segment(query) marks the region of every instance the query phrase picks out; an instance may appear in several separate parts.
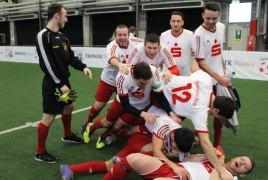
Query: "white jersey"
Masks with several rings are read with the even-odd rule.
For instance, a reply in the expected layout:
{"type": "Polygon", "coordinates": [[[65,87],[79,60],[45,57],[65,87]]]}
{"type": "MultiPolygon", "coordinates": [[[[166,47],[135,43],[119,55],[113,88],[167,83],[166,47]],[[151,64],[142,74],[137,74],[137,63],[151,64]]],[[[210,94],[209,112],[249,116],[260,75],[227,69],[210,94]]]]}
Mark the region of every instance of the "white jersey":
{"type": "Polygon", "coordinates": [[[164,46],[171,52],[179,70],[181,76],[188,76],[191,74],[190,67],[192,59],[192,53],[194,52],[193,45],[193,32],[182,28],[182,32],[177,36],[173,35],[171,30],[168,30],[162,33],[160,37],[160,41],[163,46],[164,46]]]}
{"type": "MultiPolygon", "coordinates": [[[[186,162],[178,163],[181,165],[189,172],[190,176],[190,180],[209,180],[214,167],[213,166],[210,161],[206,160],[207,161],[195,162],[186,162]]],[[[232,179],[237,180],[236,176],[232,179]]],[[[227,172],[230,174],[231,174],[228,170],[227,172]]]]}
{"type": "MultiPolygon", "coordinates": [[[[164,144],[164,146],[163,150],[165,153],[176,152],[176,149],[175,149],[171,146],[170,135],[173,131],[177,129],[182,127],[181,125],[173,121],[167,114],[165,110],[157,108],[158,107],[152,106],[151,106],[148,111],[148,113],[151,113],[159,115],[159,116],[154,124],[150,124],[146,120],[145,125],[150,132],[155,135],[159,138],[163,140],[164,144]]],[[[185,157],[190,154],[188,153],[179,152],[179,157],[180,161],[182,161],[184,157],[185,157]]]]}
{"type": "Polygon", "coordinates": [[[137,86],[133,77],[132,78],[132,73],[133,69],[129,67],[129,73],[126,75],[120,72],[118,74],[116,78],[117,92],[116,99],[120,102],[119,96],[128,96],[130,104],[136,108],[140,110],[142,110],[146,108],[149,104],[151,99],[150,97],[151,91],[152,90],[155,92],[161,92],[163,91],[161,82],[160,81],[160,77],[158,72],[156,68],[155,67],[150,65],[151,70],[153,75],[150,82],[143,91],[137,86]]]}
{"type": "Polygon", "coordinates": [[[130,64],[134,65],[139,62],[146,62],[146,63],[154,66],[157,68],[158,68],[163,64],[165,64],[167,68],[169,68],[175,66],[176,64],[171,54],[168,49],[163,46],[161,46],[160,50],[159,50],[154,58],[150,58],[146,53],[145,48],[143,43],[138,45],[137,45],[132,52],[127,62],[130,64]]]}
{"type": "Polygon", "coordinates": [[[120,69],[114,68],[114,67],[110,65],[110,61],[113,57],[114,58],[118,59],[119,62],[125,63],[127,60],[130,54],[136,45],[134,42],[130,41],[129,40],[129,44],[127,48],[122,48],[117,44],[115,40],[113,41],[107,45],[106,50],[107,61],[101,75],[101,79],[108,84],[114,86],[116,86],[116,75],[118,74],[119,70],[120,69]]]}
{"type": "Polygon", "coordinates": [[[161,81],[163,86],[163,90],[166,97],[174,113],[180,116],[185,117],[191,120],[194,126],[196,132],[208,132],[207,122],[207,118],[212,95],[213,94],[212,89],[212,79],[210,75],[203,71],[199,69],[193,73],[189,76],[172,76],[171,81],[166,85],[163,80],[161,81]]]}
{"type": "MultiPolygon", "coordinates": [[[[195,50],[195,59],[198,60],[205,60],[205,61],[212,70],[221,76],[223,76],[224,75],[222,62],[222,57],[223,45],[225,42],[224,37],[225,39],[224,33],[225,29],[225,25],[221,23],[217,22],[216,25],[215,31],[211,31],[207,29],[202,25],[199,26],[194,33],[194,43],[193,43],[195,50]]],[[[213,84],[217,83],[215,79],[213,77],[213,84]]]]}

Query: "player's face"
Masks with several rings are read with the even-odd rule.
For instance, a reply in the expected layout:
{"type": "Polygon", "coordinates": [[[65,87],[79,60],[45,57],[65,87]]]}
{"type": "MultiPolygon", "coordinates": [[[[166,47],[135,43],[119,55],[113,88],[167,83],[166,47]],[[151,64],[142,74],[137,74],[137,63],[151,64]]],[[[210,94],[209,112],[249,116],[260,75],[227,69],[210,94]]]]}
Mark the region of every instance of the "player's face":
{"type": "Polygon", "coordinates": [[[117,28],[116,31],[116,43],[121,47],[126,48],[128,45],[128,41],[129,43],[128,38],[129,38],[128,35],[128,29],[126,28],[117,28]]]}
{"type": "Polygon", "coordinates": [[[200,140],[198,135],[195,135],[194,137],[194,141],[192,147],[195,147],[200,146],[200,140]]]}
{"type": "Polygon", "coordinates": [[[237,175],[245,174],[247,172],[252,169],[252,164],[250,160],[247,156],[241,156],[243,157],[238,157],[230,160],[226,165],[226,167],[232,174],[237,175]]]}
{"type": "Polygon", "coordinates": [[[145,46],[145,50],[148,57],[150,58],[154,58],[156,55],[158,51],[160,46],[159,45],[156,41],[155,43],[150,42],[146,42],[145,46]]]}
{"type": "Polygon", "coordinates": [[[60,29],[63,29],[65,25],[68,21],[67,17],[67,13],[66,9],[62,8],[61,10],[61,14],[59,16],[58,25],[60,29]]]}
{"type": "Polygon", "coordinates": [[[180,32],[181,29],[184,24],[184,20],[181,19],[183,18],[179,15],[172,15],[170,21],[171,28],[173,32],[177,33],[180,32]]]}
{"type": "Polygon", "coordinates": [[[140,89],[141,90],[145,90],[148,84],[150,83],[151,79],[147,80],[141,79],[136,79],[134,78],[136,84],[140,89]]]}
{"type": "Polygon", "coordinates": [[[219,11],[215,11],[207,10],[207,8],[204,12],[203,14],[202,12],[202,17],[204,20],[204,24],[206,28],[212,31],[215,30],[215,26],[218,20],[219,16],[219,11]]]}

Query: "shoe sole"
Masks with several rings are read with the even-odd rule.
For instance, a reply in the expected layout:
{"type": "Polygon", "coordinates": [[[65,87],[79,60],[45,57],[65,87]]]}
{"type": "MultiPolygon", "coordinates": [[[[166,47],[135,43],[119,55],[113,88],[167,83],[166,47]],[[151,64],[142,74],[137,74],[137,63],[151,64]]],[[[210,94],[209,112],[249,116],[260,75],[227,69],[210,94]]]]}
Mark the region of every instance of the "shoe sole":
{"type": "Polygon", "coordinates": [[[87,126],[83,134],[83,137],[84,143],[89,143],[91,139],[90,137],[89,139],[90,128],[93,124],[94,123],[89,123],[91,124],[87,126]]]}
{"type": "Polygon", "coordinates": [[[76,141],[68,140],[63,139],[63,137],[60,139],[64,142],[72,143],[79,144],[83,142],[83,141],[80,142],[76,141]]]}
{"type": "Polygon", "coordinates": [[[35,160],[40,162],[49,163],[55,163],[59,162],[59,160],[50,162],[46,161],[44,161],[35,157],[35,160]]]}

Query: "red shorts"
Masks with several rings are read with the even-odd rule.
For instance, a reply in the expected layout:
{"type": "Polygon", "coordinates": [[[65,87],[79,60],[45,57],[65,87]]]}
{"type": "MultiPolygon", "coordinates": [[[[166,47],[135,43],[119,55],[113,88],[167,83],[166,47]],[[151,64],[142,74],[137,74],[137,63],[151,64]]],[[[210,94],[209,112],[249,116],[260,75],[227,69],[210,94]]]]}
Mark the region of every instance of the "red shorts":
{"type": "Polygon", "coordinates": [[[114,123],[120,118],[121,121],[127,125],[128,125],[135,121],[135,125],[144,123],[144,119],[128,113],[124,111],[122,107],[120,102],[115,98],[112,104],[109,109],[108,113],[106,115],[106,120],[111,123],[114,123]]]}
{"type": "Polygon", "coordinates": [[[115,91],[115,93],[117,92],[117,88],[114,86],[112,86],[108,84],[107,83],[100,79],[100,82],[99,82],[96,94],[96,101],[101,102],[107,103],[110,99],[112,95],[115,91]]]}
{"type": "MultiPolygon", "coordinates": [[[[166,163],[166,161],[162,159],[159,159],[159,160],[164,163],[156,170],[145,175],[139,175],[141,176],[146,180],[150,180],[160,177],[172,177],[176,179],[180,179],[178,177],[166,163]]],[[[177,164],[178,166],[182,167],[184,166],[182,166],[178,164],[177,164]]]]}
{"type": "Polygon", "coordinates": [[[123,158],[132,153],[136,153],[140,152],[143,147],[148,144],[152,143],[152,139],[151,138],[148,134],[141,133],[137,132],[139,133],[134,133],[134,134],[130,136],[127,143],[120,152],[119,152],[114,156],[117,156],[121,158],[123,158]]]}

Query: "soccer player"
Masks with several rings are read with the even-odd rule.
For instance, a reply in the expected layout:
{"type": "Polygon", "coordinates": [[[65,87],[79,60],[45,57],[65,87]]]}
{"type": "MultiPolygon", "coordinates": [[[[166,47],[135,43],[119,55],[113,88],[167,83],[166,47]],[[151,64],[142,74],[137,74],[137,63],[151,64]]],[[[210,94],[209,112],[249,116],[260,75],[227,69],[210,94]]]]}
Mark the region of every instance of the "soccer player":
{"type": "MultiPolygon", "coordinates": [[[[94,105],[93,104],[89,111],[88,117],[85,123],[82,127],[82,133],[84,137],[84,132],[86,127],[88,123],[91,123],[94,119],[106,105],[113,93],[117,91],[116,86],[116,76],[120,70],[122,72],[127,73],[127,69],[128,65],[124,64],[127,60],[131,52],[135,48],[136,44],[129,40],[129,36],[128,27],[124,25],[118,25],[115,29],[115,40],[108,44],[106,48],[107,56],[107,61],[103,70],[96,94],[96,99],[94,105]]],[[[85,143],[89,143],[86,140],[85,143]]]]}
{"type": "MultiPolygon", "coordinates": [[[[90,161],[83,163],[72,165],[61,165],[61,169],[62,179],[68,180],[72,177],[73,173],[97,173],[106,172],[110,170],[114,165],[118,161],[130,154],[140,152],[147,155],[153,156],[152,147],[152,142],[151,135],[144,130],[143,133],[139,132],[133,134],[129,138],[127,143],[121,151],[120,151],[114,156],[106,162],[94,161],[90,161]]],[[[192,140],[185,144],[181,143],[181,141],[185,142],[189,136],[194,134],[186,128],[179,128],[169,137],[164,139],[164,144],[169,144],[177,148],[184,149],[188,150],[193,144],[192,140]],[[188,137],[184,134],[187,133],[188,137]],[[170,139],[175,142],[174,144],[170,139]]],[[[170,152],[166,151],[168,149],[165,149],[167,156],[172,157],[178,157],[178,153],[170,152]]],[[[179,159],[182,161],[186,154],[180,151],[179,154],[179,159]]]]}
{"type": "Polygon", "coordinates": [[[190,71],[190,67],[192,59],[192,54],[194,51],[192,46],[193,40],[193,32],[183,28],[184,22],[184,14],[181,12],[177,11],[173,11],[171,14],[170,25],[171,25],[171,29],[164,32],[160,35],[160,43],[168,49],[171,53],[174,59],[179,70],[181,76],[189,76],[191,72],[190,71]]]}
{"type": "MultiPolygon", "coordinates": [[[[216,2],[207,2],[204,7],[202,17],[204,19],[204,23],[198,27],[194,33],[195,58],[198,62],[200,67],[206,72],[213,78],[213,90],[216,95],[216,86],[215,86],[217,82],[224,86],[230,85],[230,80],[225,77],[226,67],[223,60],[222,53],[225,35],[224,34],[225,29],[225,25],[219,22],[217,22],[220,15],[220,5],[216,2]]],[[[214,147],[221,149],[220,142],[222,134],[222,130],[223,126],[221,122],[216,118],[214,118],[214,125],[213,123],[214,131],[214,147]]]]}
{"type": "Polygon", "coordinates": [[[135,47],[130,56],[127,62],[130,64],[134,65],[139,62],[146,62],[146,63],[154,66],[157,68],[161,67],[161,65],[165,64],[168,69],[163,74],[163,76],[165,80],[165,82],[167,82],[171,79],[171,74],[177,75],[181,75],[172,56],[168,49],[163,46],[160,45],[160,39],[158,35],[153,33],[151,33],[146,35],[145,39],[144,44],[140,44],[135,47]]]}
{"type": "Polygon", "coordinates": [[[58,102],[54,93],[57,87],[59,93],[66,94],[70,93],[71,86],[69,81],[70,73],[68,69],[69,65],[78,70],[82,71],[92,79],[92,73],[78,58],[74,56],[74,53],[71,48],[67,37],[59,31],[68,22],[67,17],[67,12],[62,4],[52,3],[48,8],[47,15],[48,13],[48,25],[36,35],[36,46],[39,57],[39,62],[41,69],[45,74],[43,80],[42,85],[43,107],[43,114],[42,119],[38,127],[38,143],[35,158],[35,160],[50,163],[54,163],[60,160],[46,151],[46,141],[51,124],[54,122],[56,114],[62,114],[61,118],[64,128],[64,134],[61,141],[76,143],[81,143],[84,141],[79,137],[72,133],[71,127],[72,113],[74,106],[73,101],[68,101],[68,103],[58,102]]]}
{"type": "MultiPolygon", "coordinates": [[[[150,179],[161,180],[173,180],[171,179],[185,180],[185,178],[181,178],[174,173],[168,166],[165,160],[158,158],[138,153],[134,153],[129,155],[121,160],[121,161],[116,163],[111,170],[107,173],[103,179],[106,180],[114,179],[119,180],[124,179],[131,171],[135,171],[141,176],[145,179],[152,180],[150,179]]],[[[205,155],[191,155],[186,157],[182,163],[178,163],[177,165],[186,169],[189,173],[191,178],[187,180],[220,180],[220,176],[211,163],[205,155]]],[[[244,176],[252,171],[255,165],[255,161],[251,157],[245,156],[240,156],[242,157],[237,157],[224,164],[224,168],[232,178],[234,180],[234,176],[238,175],[240,176],[244,176]]]]}
{"type": "Polygon", "coordinates": [[[191,120],[194,126],[195,130],[198,134],[202,148],[207,157],[213,165],[220,173],[222,178],[227,180],[231,179],[231,178],[227,171],[223,168],[216,156],[214,149],[209,139],[209,134],[207,125],[208,113],[212,115],[217,118],[226,118],[228,119],[232,117],[236,107],[234,101],[229,97],[219,96],[215,96],[212,91],[212,80],[211,76],[199,68],[198,62],[194,59],[191,66],[192,74],[189,76],[173,76],[168,84],[164,84],[163,79],[162,81],[164,94],[168,100],[171,107],[175,114],[179,116],[185,117],[191,120]]]}
{"type": "MultiPolygon", "coordinates": [[[[173,120],[177,122],[179,118],[173,113],[171,109],[167,100],[162,91],[162,86],[160,80],[159,74],[156,68],[144,62],[140,62],[131,67],[127,75],[123,73],[119,72],[116,78],[117,90],[118,93],[107,114],[105,118],[101,118],[97,120],[94,124],[88,124],[85,132],[86,136],[84,134],[84,141],[90,142],[90,137],[96,129],[101,128],[108,128],[105,132],[101,134],[96,144],[96,148],[101,148],[105,146],[104,142],[107,137],[115,135],[119,130],[128,125],[135,123],[136,125],[140,124],[144,124],[144,120],[152,124],[154,123],[157,116],[156,114],[146,112],[149,106],[150,102],[150,94],[152,90],[154,91],[158,101],[164,108],[168,115],[170,115],[173,120]]],[[[105,144],[110,144],[107,140],[105,144]]]]}

